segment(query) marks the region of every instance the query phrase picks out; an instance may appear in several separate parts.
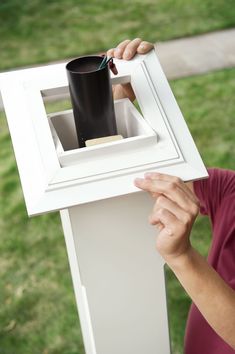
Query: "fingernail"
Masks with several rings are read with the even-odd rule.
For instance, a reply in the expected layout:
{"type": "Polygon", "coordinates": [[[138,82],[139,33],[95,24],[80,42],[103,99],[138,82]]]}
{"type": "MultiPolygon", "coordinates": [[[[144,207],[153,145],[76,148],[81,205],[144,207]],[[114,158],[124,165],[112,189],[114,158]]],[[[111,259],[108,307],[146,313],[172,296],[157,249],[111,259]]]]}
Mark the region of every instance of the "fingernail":
{"type": "Polygon", "coordinates": [[[115,56],[119,58],[121,57],[121,50],[119,48],[115,48],[114,53],[115,51],[115,56]]]}
{"type": "Polygon", "coordinates": [[[153,173],[149,172],[148,172],[144,174],[144,177],[147,178],[151,178],[153,175],[153,173]]]}
{"type": "Polygon", "coordinates": [[[141,178],[135,178],[134,183],[137,184],[144,182],[143,181],[143,179],[141,178]]]}
{"type": "Polygon", "coordinates": [[[156,172],[146,172],[144,175],[145,178],[150,179],[156,179],[160,174],[156,172]]]}
{"type": "Polygon", "coordinates": [[[129,51],[125,51],[125,59],[127,59],[131,58],[131,52],[129,51]]]}

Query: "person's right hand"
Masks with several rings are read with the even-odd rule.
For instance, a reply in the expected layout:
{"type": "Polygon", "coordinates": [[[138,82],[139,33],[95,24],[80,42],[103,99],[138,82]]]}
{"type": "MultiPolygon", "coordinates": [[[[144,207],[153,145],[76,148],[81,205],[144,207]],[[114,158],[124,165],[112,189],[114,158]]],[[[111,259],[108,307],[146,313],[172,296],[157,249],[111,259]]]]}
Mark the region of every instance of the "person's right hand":
{"type": "MultiPolygon", "coordinates": [[[[107,56],[119,59],[129,60],[133,58],[137,53],[140,54],[145,54],[150,51],[154,47],[153,44],[146,41],[142,41],[142,39],[141,38],[137,38],[133,40],[125,40],[122,42],[118,44],[116,48],[109,49],[107,52],[107,56]]],[[[132,101],[136,100],[135,99],[135,95],[130,84],[128,83],[129,84],[115,85],[113,87],[113,93],[114,99],[128,98],[132,101]]]]}
{"type": "Polygon", "coordinates": [[[186,185],[183,181],[176,177],[168,175],[153,172],[151,173],[147,173],[144,178],[135,179],[135,186],[153,195],[156,200],[152,213],[149,219],[150,224],[157,226],[159,230],[156,243],[157,249],[169,266],[178,258],[185,255],[190,251],[191,247],[189,238],[192,227],[199,211],[199,202],[196,196],[186,185]]]}

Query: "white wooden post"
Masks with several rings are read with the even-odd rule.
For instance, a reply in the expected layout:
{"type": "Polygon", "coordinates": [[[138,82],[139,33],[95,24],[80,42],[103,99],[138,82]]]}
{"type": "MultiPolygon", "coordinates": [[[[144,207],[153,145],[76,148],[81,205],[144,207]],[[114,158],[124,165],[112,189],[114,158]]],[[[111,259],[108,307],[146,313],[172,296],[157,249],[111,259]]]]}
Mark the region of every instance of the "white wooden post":
{"type": "Polygon", "coordinates": [[[74,207],[61,211],[61,215],[73,279],[74,288],[80,315],[86,353],[119,354],[140,354],[144,353],[153,354],[170,354],[165,284],[163,262],[155,250],[155,242],[156,232],[148,225],[147,217],[152,205],[152,199],[145,193],[137,193],[108,199],[74,207]]]}

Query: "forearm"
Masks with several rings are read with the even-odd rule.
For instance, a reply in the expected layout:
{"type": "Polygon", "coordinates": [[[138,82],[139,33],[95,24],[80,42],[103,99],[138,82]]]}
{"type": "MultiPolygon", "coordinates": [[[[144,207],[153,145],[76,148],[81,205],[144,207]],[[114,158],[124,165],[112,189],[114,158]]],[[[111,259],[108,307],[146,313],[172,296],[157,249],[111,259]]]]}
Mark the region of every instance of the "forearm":
{"type": "Polygon", "coordinates": [[[166,261],[181,283],[184,288],[207,321],[214,330],[231,346],[235,349],[235,291],[229,287],[217,273],[195,249],[191,248],[187,253],[174,259],[167,258],[166,261]]]}

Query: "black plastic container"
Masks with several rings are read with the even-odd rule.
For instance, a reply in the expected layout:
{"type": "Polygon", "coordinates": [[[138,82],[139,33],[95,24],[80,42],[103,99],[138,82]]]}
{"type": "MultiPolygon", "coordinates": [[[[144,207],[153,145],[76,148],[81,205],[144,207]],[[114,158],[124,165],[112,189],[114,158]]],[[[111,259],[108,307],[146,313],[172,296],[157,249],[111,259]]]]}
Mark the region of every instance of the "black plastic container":
{"type": "Polygon", "coordinates": [[[114,135],[116,135],[117,131],[111,83],[110,78],[110,74],[108,64],[102,69],[98,68],[104,58],[101,56],[84,56],[71,61],[66,65],[69,87],[73,110],[75,122],[79,145],[79,147],[85,147],[85,141],[91,139],[114,135]]]}

